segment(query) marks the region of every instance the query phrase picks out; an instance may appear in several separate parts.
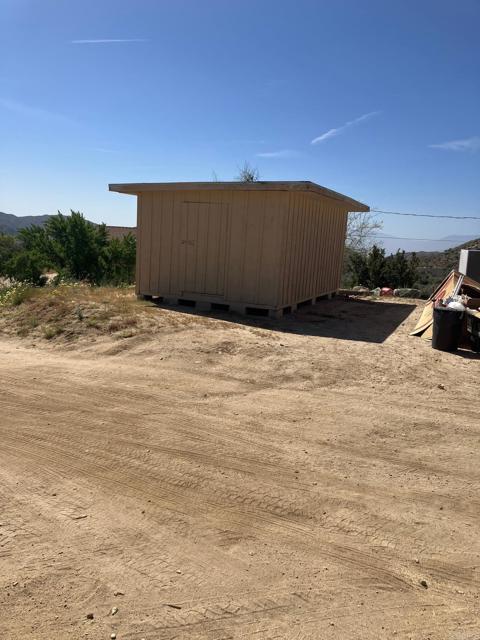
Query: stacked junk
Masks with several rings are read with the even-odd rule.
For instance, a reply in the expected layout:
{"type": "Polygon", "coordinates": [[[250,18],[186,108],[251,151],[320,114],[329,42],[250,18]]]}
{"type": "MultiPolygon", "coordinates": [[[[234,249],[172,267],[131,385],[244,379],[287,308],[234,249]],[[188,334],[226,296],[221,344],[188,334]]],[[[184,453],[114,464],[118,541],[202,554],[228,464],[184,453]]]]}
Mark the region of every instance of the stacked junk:
{"type": "Polygon", "coordinates": [[[416,326],[411,335],[419,336],[427,340],[431,339],[433,348],[445,351],[456,351],[458,347],[469,348],[475,352],[480,353],[480,250],[461,250],[458,272],[453,270],[439,286],[430,297],[416,326]]]}

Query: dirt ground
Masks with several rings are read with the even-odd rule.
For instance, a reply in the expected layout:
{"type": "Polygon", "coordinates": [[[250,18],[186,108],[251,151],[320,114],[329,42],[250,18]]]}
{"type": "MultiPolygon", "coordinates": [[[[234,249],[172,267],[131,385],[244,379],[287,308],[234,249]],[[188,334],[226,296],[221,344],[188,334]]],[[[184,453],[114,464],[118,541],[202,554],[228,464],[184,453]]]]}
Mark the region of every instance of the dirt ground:
{"type": "Polygon", "coordinates": [[[0,634],[1,640],[109,639],[114,632],[118,640],[229,639],[420,639],[477,640],[480,636],[480,413],[479,390],[480,359],[470,353],[449,354],[434,351],[428,342],[407,335],[421,312],[413,303],[329,300],[279,323],[212,318],[159,310],[168,319],[157,332],[118,339],[108,336],[69,343],[8,336],[0,337],[0,634]]]}

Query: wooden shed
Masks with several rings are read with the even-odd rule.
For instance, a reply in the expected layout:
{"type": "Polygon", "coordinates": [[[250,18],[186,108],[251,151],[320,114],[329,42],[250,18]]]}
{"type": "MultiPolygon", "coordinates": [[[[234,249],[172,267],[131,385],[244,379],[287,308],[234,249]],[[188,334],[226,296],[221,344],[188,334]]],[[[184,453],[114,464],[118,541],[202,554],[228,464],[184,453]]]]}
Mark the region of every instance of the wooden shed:
{"type": "Polygon", "coordinates": [[[369,207],[348,197],[310,182],[223,182],[110,184],[109,190],[137,196],[137,261],[136,290],[138,296],[162,298],[165,303],[180,304],[205,309],[222,309],[277,317],[303,303],[313,302],[336,291],[340,283],[348,212],[369,211],[369,207]]]}

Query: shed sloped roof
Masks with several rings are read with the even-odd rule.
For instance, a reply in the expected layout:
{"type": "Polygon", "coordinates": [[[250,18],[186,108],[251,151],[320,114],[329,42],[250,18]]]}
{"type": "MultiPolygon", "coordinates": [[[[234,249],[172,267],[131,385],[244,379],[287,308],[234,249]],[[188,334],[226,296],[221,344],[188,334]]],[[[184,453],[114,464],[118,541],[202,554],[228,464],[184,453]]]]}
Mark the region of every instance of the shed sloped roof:
{"type": "Polygon", "coordinates": [[[335,200],[343,204],[350,211],[360,211],[367,212],[371,209],[366,205],[349,197],[309,181],[257,181],[255,182],[188,182],[154,183],[135,183],[109,184],[109,191],[135,195],[143,192],[162,191],[199,191],[203,190],[210,191],[225,190],[258,191],[264,190],[275,191],[300,191],[312,193],[335,200]]]}

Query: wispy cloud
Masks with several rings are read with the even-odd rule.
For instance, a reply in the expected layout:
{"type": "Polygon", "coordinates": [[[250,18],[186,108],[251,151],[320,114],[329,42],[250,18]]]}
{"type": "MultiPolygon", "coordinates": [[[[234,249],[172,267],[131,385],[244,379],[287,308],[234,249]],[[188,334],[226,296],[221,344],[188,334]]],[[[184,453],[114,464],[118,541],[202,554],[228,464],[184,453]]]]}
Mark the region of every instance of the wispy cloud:
{"type": "Polygon", "coordinates": [[[429,145],[431,148],[448,150],[453,151],[462,151],[473,152],[480,151],[480,136],[475,136],[470,138],[458,140],[451,141],[443,143],[429,145]]]}
{"type": "Polygon", "coordinates": [[[285,158],[294,157],[298,155],[297,151],[289,149],[284,149],[276,151],[264,152],[256,153],[257,157],[266,158],[285,158]]]}
{"type": "Polygon", "coordinates": [[[370,119],[375,116],[379,115],[382,111],[374,111],[362,115],[352,120],[347,122],[339,127],[331,129],[322,134],[311,141],[312,145],[322,142],[339,135],[349,128],[355,125],[370,119]]]}
{"type": "Polygon", "coordinates": [[[71,43],[74,44],[102,44],[123,43],[130,43],[147,42],[149,39],[141,38],[126,38],[124,39],[86,39],[72,40],[71,43]]]}
{"type": "Polygon", "coordinates": [[[0,97],[0,107],[25,117],[51,121],[62,122],[69,124],[77,124],[74,120],[62,114],[41,108],[28,105],[12,100],[0,97]]]}

